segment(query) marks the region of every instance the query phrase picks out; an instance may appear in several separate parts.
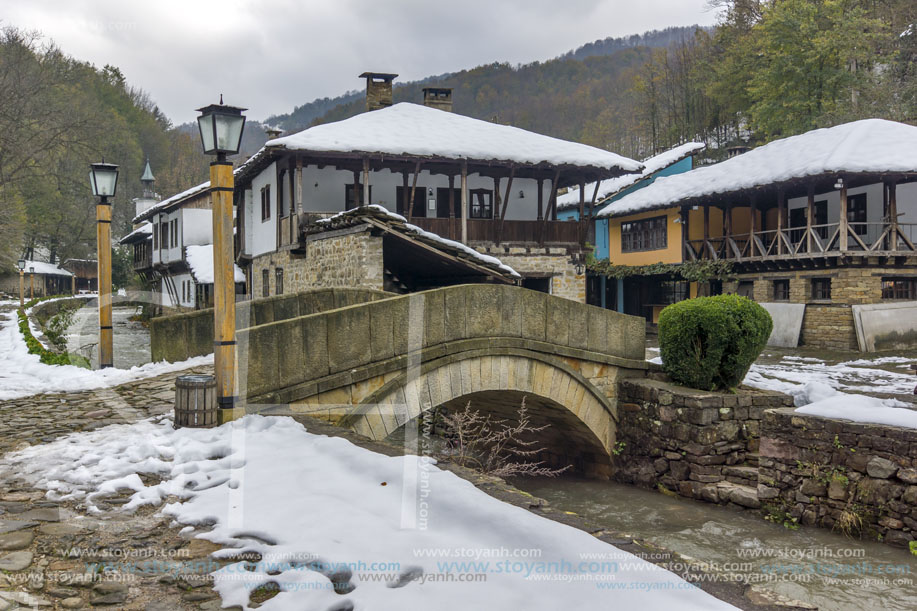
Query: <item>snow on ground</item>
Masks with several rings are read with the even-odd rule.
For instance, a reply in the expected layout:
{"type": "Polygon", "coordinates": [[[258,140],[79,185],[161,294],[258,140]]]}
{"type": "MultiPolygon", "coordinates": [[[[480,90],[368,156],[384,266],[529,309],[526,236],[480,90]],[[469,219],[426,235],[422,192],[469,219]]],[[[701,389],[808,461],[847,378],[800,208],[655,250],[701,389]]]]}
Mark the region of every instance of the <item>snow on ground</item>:
{"type": "Polygon", "coordinates": [[[911,369],[916,360],[903,357],[891,357],[863,358],[832,364],[813,357],[792,356],[785,356],[776,364],[754,364],[744,380],[747,385],[763,389],[780,391],[793,396],[798,412],[832,418],[841,418],[855,421],[917,428],[917,411],[908,408],[906,403],[892,398],[877,398],[864,393],[910,395],[915,385],[914,375],[902,371],[911,369]],[[901,372],[879,369],[880,365],[895,365],[901,372]]]}
{"type": "Polygon", "coordinates": [[[429,609],[443,611],[475,609],[536,610],[618,608],[701,610],[733,608],[667,572],[580,531],[496,500],[449,472],[438,469],[428,458],[383,456],[360,448],[343,439],[313,435],[291,418],[249,416],[214,429],[173,429],[168,418],[152,419],[129,425],[114,425],[9,454],[0,465],[48,490],[50,498],[82,498],[90,508],[96,495],[124,488],[136,491],[124,510],[178,496],[161,510],[181,524],[199,527],[199,536],[226,546],[216,557],[230,557],[247,551],[261,554],[261,562],[234,562],[213,573],[224,606],[240,605],[248,610],[248,593],[262,583],[277,582],[282,592],[259,607],[264,610],[429,609]],[[138,473],[158,474],[162,482],[145,487],[138,473]],[[332,582],[345,585],[345,594],[334,593],[332,582]]]}
{"type": "Polygon", "coordinates": [[[177,363],[151,363],[127,370],[112,368],[101,370],[91,370],[69,365],[48,365],[41,363],[38,355],[30,354],[19,330],[16,312],[0,314],[0,400],[9,400],[35,394],[61,392],[72,392],[111,387],[125,383],[197,366],[212,364],[213,356],[196,357],[177,363]]]}

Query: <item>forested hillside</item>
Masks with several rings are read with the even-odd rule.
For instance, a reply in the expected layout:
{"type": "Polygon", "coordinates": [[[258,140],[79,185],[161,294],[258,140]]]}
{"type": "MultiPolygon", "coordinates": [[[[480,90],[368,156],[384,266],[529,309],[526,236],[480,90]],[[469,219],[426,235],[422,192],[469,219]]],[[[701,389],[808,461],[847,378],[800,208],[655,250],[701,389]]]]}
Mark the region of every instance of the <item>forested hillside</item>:
{"type": "Polygon", "coordinates": [[[134,208],[129,199],[140,195],[139,177],[147,154],[155,171],[157,190],[167,195],[188,187],[207,175],[208,160],[200,153],[198,137],[176,131],[144,91],[128,85],[118,68],[109,65],[99,69],[67,56],[54,46],[44,44],[39,35],[8,27],[0,29],[0,269],[11,270],[19,256],[40,248],[54,261],[70,257],[86,257],[95,252],[95,214],[88,182],[89,163],[103,159],[121,165],[112,231],[115,236],[123,235],[129,227],[134,208]]]}

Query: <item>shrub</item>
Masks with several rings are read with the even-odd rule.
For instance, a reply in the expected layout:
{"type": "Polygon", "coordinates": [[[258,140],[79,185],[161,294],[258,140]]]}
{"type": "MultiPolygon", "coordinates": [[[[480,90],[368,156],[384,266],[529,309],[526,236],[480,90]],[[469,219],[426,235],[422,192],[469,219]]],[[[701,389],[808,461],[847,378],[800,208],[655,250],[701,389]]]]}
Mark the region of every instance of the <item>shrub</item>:
{"type": "MultiPolygon", "coordinates": [[[[28,349],[29,353],[38,355],[42,363],[50,365],[72,365],[85,368],[91,368],[90,361],[81,355],[64,352],[58,353],[47,350],[33,335],[29,327],[28,319],[24,309],[17,310],[19,329],[23,336],[28,349]]],[[[43,299],[34,299],[25,304],[26,309],[32,307],[43,299]]],[[[51,296],[45,299],[51,299],[51,296]]]]}
{"type": "Polygon", "coordinates": [[[659,341],[664,370],[676,383],[704,390],[733,389],[740,384],[754,360],[760,355],[770,335],[773,324],[768,312],[752,300],[736,295],[720,295],[686,300],[666,307],[659,316],[659,341]]]}

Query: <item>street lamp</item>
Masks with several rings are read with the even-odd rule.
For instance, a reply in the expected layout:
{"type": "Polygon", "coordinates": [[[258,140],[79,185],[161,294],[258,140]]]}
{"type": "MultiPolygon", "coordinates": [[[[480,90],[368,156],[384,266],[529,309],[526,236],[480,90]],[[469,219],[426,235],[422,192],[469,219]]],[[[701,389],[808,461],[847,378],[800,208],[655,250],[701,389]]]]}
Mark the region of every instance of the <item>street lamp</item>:
{"type": "Polygon", "coordinates": [[[210,176],[212,211],[214,274],[214,349],[218,418],[219,424],[236,419],[235,405],[237,396],[235,386],[235,294],[232,209],[234,185],[232,163],[226,160],[227,155],[234,155],[239,151],[245,118],[242,112],[247,109],[224,105],[221,94],[219,104],[213,104],[199,109],[198,123],[204,152],[217,157],[210,165],[210,176]]]}
{"type": "Polygon", "coordinates": [[[30,266],[29,270],[30,272],[30,300],[34,299],[34,273],[35,269],[34,266],[30,266]]]}
{"type": "Polygon", "coordinates": [[[21,258],[18,261],[18,267],[20,275],[20,308],[24,307],[24,276],[25,260],[21,258]]]}
{"type": "Polygon", "coordinates": [[[96,206],[97,220],[97,253],[99,302],[99,360],[101,368],[113,367],[113,348],[111,274],[111,205],[109,198],[115,196],[118,177],[118,165],[105,163],[104,158],[101,163],[90,164],[90,182],[92,194],[100,198],[96,206]]]}

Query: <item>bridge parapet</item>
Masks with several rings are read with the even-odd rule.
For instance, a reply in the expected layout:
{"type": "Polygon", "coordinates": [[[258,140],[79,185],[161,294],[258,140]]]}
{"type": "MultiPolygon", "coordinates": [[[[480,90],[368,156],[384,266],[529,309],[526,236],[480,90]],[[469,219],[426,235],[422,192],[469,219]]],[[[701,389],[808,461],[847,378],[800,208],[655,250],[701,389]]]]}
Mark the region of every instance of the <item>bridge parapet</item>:
{"type": "Polygon", "coordinates": [[[395,297],[250,327],[238,332],[240,363],[240,394],[250,403],[286,404],[342,385],[355,383],[391,371],[405,370],[411,357],[422,363],[457,351],[506,347],[521,348],[562,358],[571,358],[634,369],[645,369],[644,353],[645,329],[642,319],[517,287],[475,284],[455,286],[395,297]]]}

